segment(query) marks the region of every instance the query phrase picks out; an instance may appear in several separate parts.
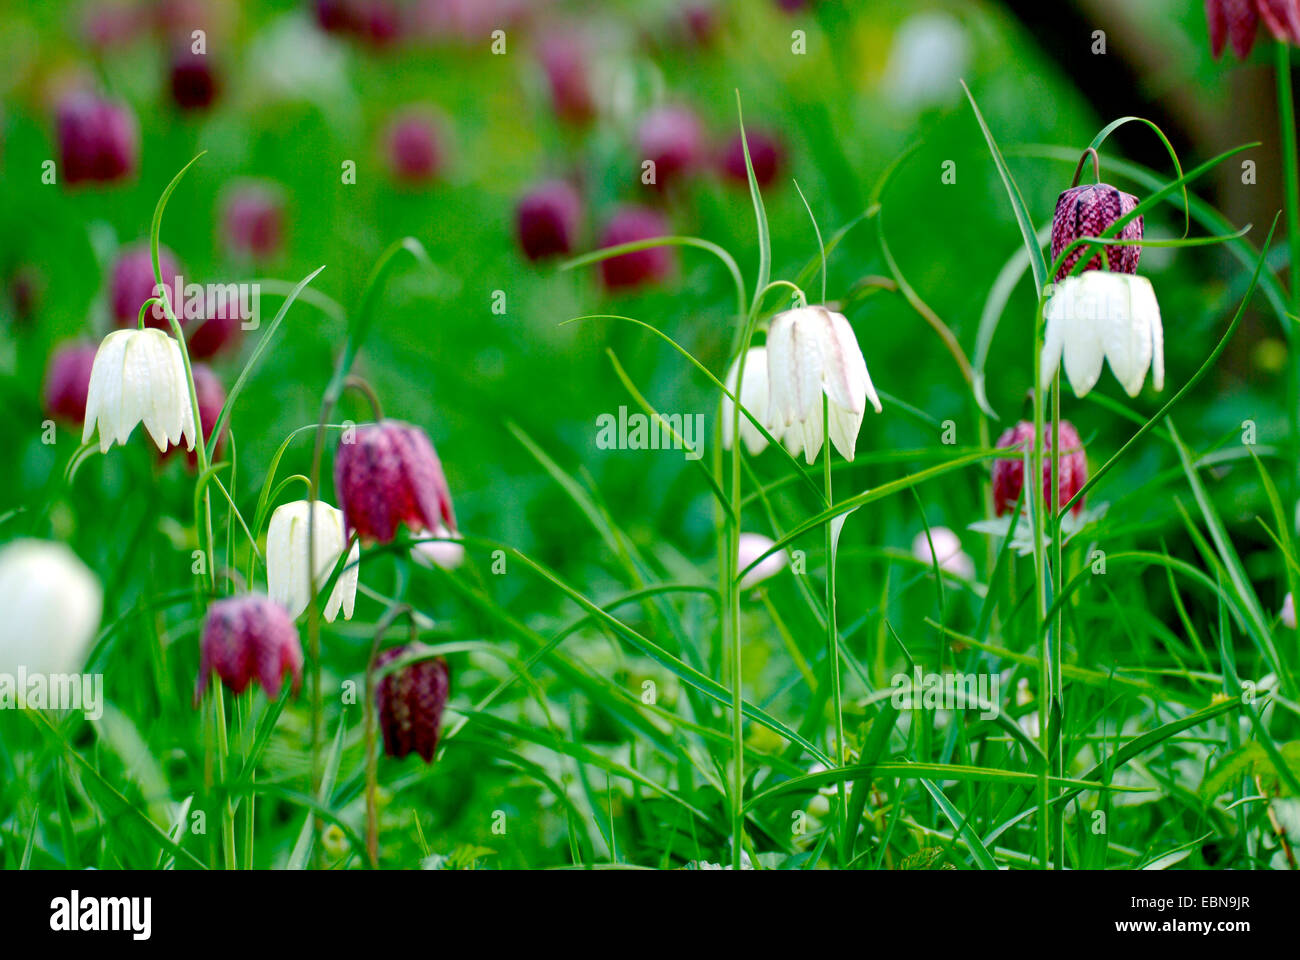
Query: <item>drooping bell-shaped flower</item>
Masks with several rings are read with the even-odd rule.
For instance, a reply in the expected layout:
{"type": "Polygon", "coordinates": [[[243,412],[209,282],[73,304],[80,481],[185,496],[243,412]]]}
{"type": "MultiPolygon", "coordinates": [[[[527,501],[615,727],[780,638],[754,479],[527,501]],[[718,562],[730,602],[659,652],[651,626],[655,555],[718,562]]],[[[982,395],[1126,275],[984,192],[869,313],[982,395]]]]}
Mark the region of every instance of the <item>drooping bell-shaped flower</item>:
{"type": "MultiPolygon", "coordinates": [[[[737,379],[740,374],[739,358],[733,364],[726,379],[726,386],[732,395],[737,395],[742,406],[761,422],[768,416],[770,397],[769,392],[767,351],[764,346],[750,347],[746,357],[743,386],[737,392],[737,379]]],[[[756,456],[766,448],[768,440],[754,424],[741,412],[739,428],[740,436],[751,456],[756,456]]],[[[734,442],[733,427],[735,406],[730,397],[724,394],[721,407],[723,448],[730,450],[734,442]]],[[[769,429],[775,438],[780,439],[780,432],[769,429]]]]}
{"type": "MultiPolygon", "coordinates": [[[[110,300],[114,320],[119,327],[136,327],[142,305],[158,293],[149,241],[142,241],[123,248],[113,265],[110,282],[110,300]]],[[[181,270],[178,260],[169,248],[160,245],[158,252],[159,267],[173,313],[183,321],[183,292],[176,289],[181,270]]],[[[145,325],[170,332],[170,323],[160,305],[154,303],[145,313],[145,325]]]]}
{"type": "Polygon", "coordinates": [[[432,111],[419,107],[412,107],[401,111],[390,124],[386,136],[386,145],[389,168],[395,179],[408,186],[424,185],[434,180],[442,171],[446,163],[446,135],[440,120],[432,111]]]}
{"type": "Polygon", "coordinates": [[[450,495],[440,462],[432,444],[423,430],[400,421],[384,420],[377,423],[364,424],[342,437],[335,456],[335,485],[348,532],[356,531],[363,541],[392,542],[398,527],[402,523],[413,533],[437,528],[441,525],[454,532],[456,525],[450,495]]]}
{"type": "Polygon", "coordinates": [[[1240,59],[1245,59],[1250,53],[1256,38],[1258,24],[1261,19],[1278,42],[1300,46],[1300,0],[1204,0],[1213,55],[1217,59],[1222,53],[1226,42],[1230,40],[1235,54],[1240,59]]]}
{"type": "Polygon", "coordinates": [[[48,365],[44,387],[45,410],[54,417],[79,425],[84,422],[89,383],[97,347],[88,341],[77,341],[59,346],[52,354],[48,365]]]}
{"type": "Polygon", "coordinates": [[[733,137],[722,150],[719,161],[719,168],[726,179],[738,186],[747,188],[748,179],[744,150],[747,141],[756,183],[761,188],[766,188],[775,181],[785,163],[785,149],[776,135],[757,130],[747,130],[744,142],[739,134],[733,137]]]}
{"type": "Polygon", "coordinates": [[[784,311],[773,318],[767,339],[769,410],[767,420],[770,431],[781,437],[794,456],[803,451],[807,463],[813,464],[823,444],[825,432],[822,404],[823,393],[828,398],[830,439],[843,458],[853,460],[856,442],[868,401],[878,414],[882,408],[854,333],[845,317],[822,306],[806,306],[784,311]]]}
{"type": "Polygon", "coordinates": [[[640,160],[654,163],[655,176],[654,186],[661,191],[670,185],[675,186],[698,165],[704,153],[704,137],[701,125],[693,111],[681,106],[665,106],[653,110],[642,120],[637,136],[640,160]]]}
{"type": "Polygon", "coordinates": [[[180,109],[190,111],[205,110],[213,104],[219,91],[217,74],[208,54],[196,52],[190,43],[186,42],[174,46],[169,67],[169,84],[173,100],[180,109]]]}
{"type": "Polygon", "coordinates": [[[83,442],[88,442],[98,429],[101,452],[106,452],[114,442],[124,444],[137,424],[142,422],[160,451],[184,438],[188,449],[192,450],[195,442],[195,427],[184,364],[178,342],[158,329],[128,329],[111,332],[101,343],[94,359],[87,397],[83,442]]]}
{"type": "MultiPolygon", "coordinates": [[[[743,571],[774,546],[774,541],[764,535],[750,532],[743,532],[738,535],[737,571],[743,571]]],[[[785,550],[778,550],[766,556],[744,575],[740,583],[741,590],[748,590],[779,572],[788,564],[789,556],[785,550]]]]}
{"type": "MultiPolygon", "coordinates": [[[[312,515],[312,503],[306,499],[278,506],[270,518],[266,546],[268,595],[287,609],[291,617],[296,618],[308,607],[311,595],[311,576],[308,565],[309,533],[314,528],[312,551],[315,555],[314,572],[317,590],[322,590],[347,545],[342,511],[318,499],[314,505],[314,525],[310,519],[312,515]]],[[[359,543],[353,543],[344,566],[329,597],[324,613],[325,619],[333,623],[341,608],[345,619],[352,619],[359,574],[359,543]]]]}
{"type": "MultiPolygon", "coordinates": [[[[386,754],[401,759],[414,751],[428,764],[433,762],[439,738],[442,715],[450,693],[450,670],[443,658],[425,658],[396,669],[382,677],[376,688],[376,706],[386,754]]],[[[420,653],[425,649],[423,644],[413,643],[383,651],[375,660],[375,670],[379,669],[399,658],[420,653]]]]}
{"type": "Polygon", "coordinates": [[[246,594],[218,600],[210,605],[201,634],[200,667],[194,698],[196,707],[214,672],[235,694],[242,693],[255,678],[270,698],[278,697],[286,676],[291,677],[293,690],[297,691],[301,681],[303,658],[299,636],[292,619],[283,606],[262,595],[246,594]]]}
{"type": "MultiPolygon", "coordinates": [[[[1071,187],[1059,195],[1054,212],[1051,239],[1052,262],[1073,242],[1084,237],[1098,237],[1117,220],[1132,211],[1138,205],[1138,199],[1107,184],[1097,183],[1071,187]]],[[[1141,252],[1140,245],[1116,244],[1105,247],[1107,264],[1112,272],[1130,274],[1136,273],[1141,252]]],[[[1099,270],[1103,268],[1102,255],[1095,245],[1081,245],[1069,253],[1056,274],[1056,281],[1065,280],[1081,257],[1089,257],[1083,271],[1099,270]]],[[[1141,240],[1143,236],[1143,216],[1138,216],[1125,224],[1120,230],[1119,240],[1141,240]]]]}
{"type": "MultiPolygon", "coordinates": [[[[1052,447],[1052,425],[1045,423],[1043,437],[1043,476],[1041,494],[1049,509],[1056,510],[1071,500],[1088,480],[1086,455],[1078,432],[1069,421],[1061,420],[1059,424],[1061,451],[1059,462],[1059,498],[1051,497],[1052,447]]],[[[995,460],[993,467],[993,493],[995,513],[998,517],[1014,507],[1022,492],[1026,467],[1023,454],[1028,451],[1031,458],[1034,433],[1033,423],[1022,421],[1007,429],[997,440],[996,447],[1014,451],[1014,457],[995,460]]],[[[1084,501],[1080,499],[1072,509],[1076,515],[1082,511],[1084,501]]]]}
{"type": "Polygon", "coordinates": [[[139,148],[139,130],[134,116],[126,106],[84,92],[77,92],[64,97],[57,109],[57,129],[61,160],[60,170],[64,182],[73,185],[84,182],[112,183],[131,175],[136,170],[139,148]]]}
{"type": "Polygon", "coordinates": [[[588,54],[585,40],[576,29],[566,27],[553,29],[542,35],[537,44],[536,53],[546,81],[554,111],[559,119],[569,124],[580,125],[588,123],[595,116],[596,106],[588,74],[588,54]]]}
{"type": "Polygon", "coordinates": [[[285,202],[282,190],[274,184],[257,181],[240,183],[224,197],[220,218],[222,226],[222,242],[229,253],[237,259],[263,261],[277,255],[282,249],[285,231],[285,202]]]}
{"type": "MultiPolygon", "coordinates": [[[[656,246],[615,256],[600,262],[601,277],[606,288],[610,290],[629,290],[645,285],[663,282],[675,272],[676,260],[672,248],[668,246],[656,246]]],[[[607,224],[600,238],[600,247],[611,247],[670,235],[671,231],[666,219],[655,211],[643,207],[629,206],[618,210],[607,224]]]]}
{"type": "Polygon", "coordinates": [[[95,576],[65,543],[20,538],[0,547],[0,667],[0,673],[13,677],[21,666],[30,674],[68,674],[82,669],[100,621],[103,593],[95,576]]]}
{"type": "Polygon", "coordinates": [[[1089,271],[1056,284],[1045,306],[1046,327],[1041,370],[1043,387],[1051,383],[1063,356],[1066,375],[1076,395],[1082,398],[1097,384],[1104,360],[1108,361],[1112,371],[1130,398],[1139,394],[1149,368],[1156,391],[1164,389],[1163,331],[1159,307],[1151,283],[1144,277],[1106,271],[1089,271]]]}
{"type": "Polygon", "coordinates": [[[567,254],[574,249],[582,216],[582,201],[576,189],[565,180],[551,180],[538,185],[527,193],[519,202],[516,213],[517,233],[521,248],[528,259],[534,261],[567,254]]]}

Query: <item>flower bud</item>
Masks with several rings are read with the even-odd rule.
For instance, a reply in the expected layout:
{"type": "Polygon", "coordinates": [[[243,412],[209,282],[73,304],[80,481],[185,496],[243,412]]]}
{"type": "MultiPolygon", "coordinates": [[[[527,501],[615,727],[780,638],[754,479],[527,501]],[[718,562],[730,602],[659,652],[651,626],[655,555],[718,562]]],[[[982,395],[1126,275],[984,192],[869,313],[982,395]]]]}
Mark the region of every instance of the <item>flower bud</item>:
{"type": "Polygon", "coordinates": [[[942,526],[930,527],[928,538],[925,530],[919,531],[913,539],[911,551],[914,558],[928,565],[937,564],[940,569],[963,579],[973,578],[974,571],[973,562],[969,556],[962,551],[960,539],[951,529],[942,526]]]}
{"type": "MultiPolygon", "coordinates": [[[[774,541],[762,534],[743,532],[738,535],[737,572],[743,571],[774,546],[774,541]]],[[[748,590],[779,572],[787,565],[789,558],[786,550],[779,550],[765,557],[744,575],[740,583],[740,589],[748,590]]]]}
{"type": "Polygon", "coordinates": [[[201,110],[209,108],[215,101],[218,91],[217,76],[207,53],[196,53],[188,42],[177,46],[173,52],[169,70],[169,85],[174,102],[181,110],[201,110]]]}
{"type": "Polygon", "coordinates": [[[19,538],[0,549],[0,674],[16,675],[20,666],[31,674],[68,674],[82,669],[100,621],[103,593],[97,579],[69,547],[61,543],[19,538]]]}
{"type": "Polygon", "coordinates": [[[685,107],[670,106],[659,108],[649,113],[643,120],[638,131],[638,147],[641,161],[650,161],[654,163],[656,189],[662,190],[670,184],[676,185],[695,168],[703,152],[703,133],[699,122],[694,113],[685,107]]]}
{"type": "Polygon", "coordinates": [[[445,136],[438,121],[429,113],[419,108],[408,108],[394,118],[387,131],[386,142],[389,167],[394,178],[407,186],[422,185],[431,182],[442,172],[446,161],[445,136]]]}
{"type": "Polygon", "coordinates": [[[97,346],[85,340],[60,345],[52,354],[48,365],[44,388],[45,409],[53,417],[78,425],[84,423],[88,388],[97,346]]]}
{"type": "Polygon", "coordinates": [[[69,94],[60,103],[57,110],[57,126],[63,179],[70,185],[85,182],[109,183],[123,179],[135,172],[139,147],[139,133],[135,118],[126,106],[83,92],[69,94]]]}
{"type": "Polygon", "coordinates": [[[547,81],[553,108],[561,121],[574,125],[584,125],[591,121],[596,112],[587,71],[587,54],[583,40],[574,29],[551,31],[538,41],[537,55],[547,81]]]}
{"type": "Polygon", "coordinates": [[[303,657],[298,633],[287,610],[263,595],[246,594],[216,601],[209,607],[202,631],[200,669],[193,702],[197,706],[213,672],[236,694],[242,693],[255,678],[269,697],[274,698],[279,695],[284,678],[291,675],[295,694],[301,683],[303,657]]]}
{"type": "MultiPolygon", "coordinates": [[[[247,318],[240,313],[239,303],[227,303],[224,307],[215,311],[213,315],[199,322],[198,327],[186,335],[187,345],[191,358],[195,360],[210,359],[228,348],[232,348],[240,341],[242,334],[242,323],[247,318]]],[[[194,321],[189,321],[187,325],[192,325],[194,321]]]]}
{"type": "Polygon", "coordinates": [[[433,446],[423,430],[400,421],[384,420],[356,427],[354,435],[343,434],[335,456],[335,487],[346,522],[346,534],[356,531],[362,540],[389,543],[395,538],[399,524],[404,524],[412,532],[436,529],[441,525],[450,530],[456,529],[453,507],[441,465],[433,446]]]}
{"type": "Polygon", "coordinates": [[[247,182],[235,188],[225,197],[220,219],[222,224],[222,241],[228,252],[237,259],[264,261],[277,255],[282,247],[285,230],[285,207],[282,192],[273,185],[257,182],[247,182]]]}
{"type": "MultiPolygon", "coordinates": [[[[623,254],[600,262],[602,280],[608,290],[623,290],[664,281],[675,272],[676,259],[670,247],[658,246],[623,254]]],[[[606,226],[600,240],[600,247],[609,247],[670,235],[670,229],[666,220],[658,213],[645,207],[624,207],[615,213],[606,226]]]]}
{"type": "MultiPolygon", "coordinates": [[[[1069,421],[1060,420],[1059,431],[1062,452],[1059,461],[1059,500],[1051,497],[1052,458],[1051,454],[1052,424],[1045,424],[1043,434],[1043,473],[1042,496],[1050,509],[1057,510],[1077,494],[1087,480],[1087,461],[1078,432],[1069,421]]],[[[995,512],[999,517],[1015,505],[1021,494],[1025,469],[1021,453],[1027,450],[1032,458],[1033,424],[1027,421],[1021,421],[1001,435],[996,444],[997,448],[1016,450],[1016,457],[996,460],[993,466],[993,491],[995,512]]],[[[1082,498],[1072,508],[1076,515],[1083,509],[1082,498]]]]}
{"type": "Polygon", "coordinates": [[[459,541],[460,537],[440,525],[435,531],[421,531],[416,534],[417,543],[412,546],[411,557],[415,562],[427,568],[434,566],[447,570],[455,569],[464,561],[465,548],[459,541]],[[439,540],[423,539],[429,537],[448,538],[439,540]]]}
{"type": "Polygon", "coordinates": [[[562,180],[552,180],[539,185],[521,199],[517,209],[517,228],[520,245],[526,257],[533,261],[570,253],[574,248],[582,213],[582,203],[577,191],[571,184],[562,180]]]}
{"type": "MultiPolygon", "coordinates": [[[[1053,219],[1051,242],[1051,254],[1053,262],[1069,244],[1082,237],[1098,237],[1115,221],[1136,208],[1138,199],[1107,184],[1098,183],[1072,187],[1062,192],[1058,198],[1053,219]]],[[[1135,274],[1142,249],[1137,245],[1115,245],[1104,248],[1111,272],[1135,274]]],[[[1080,257],[1095,250],[1083,270],[1096,270],[1102,267],[1101,252],[1094,246],[1084,245],[1074,249],[1062,264],[1055,277],[1058,282],[1068,276],[1080,257]]],[[[1125,224],[1118,237],[1125,240],[1140,240],[1143,236],[1143,217],[1139,216],[1125,224]]]]}
{"type": "MultiPolygon", "coordinates": [[[[753,168],[756,182],[760,188],[766,188],[774,182],[784,165],[785,151],[780,141],[775,137],[760,131],[746,131],[745,139],[748,143],[751,164],[753,168]]],[[[721,171],[726,179],[737,185],[747,187],[748,179],[744,151],[745,143],[738,133],[726,146],[722,152],[719,164],[721,171]]]]}
{"type": "MultiPolygon", "coordinates": [[[[414,751],[428,763],[433,761],[439,737],[442,714],[450,693],[450,671],[444,658],[419,660],[385,675],[376,687],[376,706],[386,754],[401,759],[414,751]]],[[[427,648],[416,642],[384,651],[375,659],[376,670],[406,655],[418,654],[427,648]]]]}
{"type": "Polygon", "coordinates": [[[1297,625],[1296,613],[1293,594],[1288,592],[1285,597],[1279,615],[1281,622],[1289,629],[1296,629],[1297,625]]]}
{"type": "MultiPolygon", "coordinates": [[[[141,306],[155,294],[156,284],[149,242],[143,241],[124,248],[119,254],[112,270],[110,285],[110,299],[114,320],[119,327],[136,327],[141,306]]],[[[168,248],[160,245],[158,251],[160,271],[173,312],[179,319],[183,319],[183,304],[176,301],[184,292],[176,290],[177,280],[181,272],[178,260],[168,248]]],[[[170,323],[160,305],[154,304],[145,312],[145,326],[171,332],[170,323]]]]}

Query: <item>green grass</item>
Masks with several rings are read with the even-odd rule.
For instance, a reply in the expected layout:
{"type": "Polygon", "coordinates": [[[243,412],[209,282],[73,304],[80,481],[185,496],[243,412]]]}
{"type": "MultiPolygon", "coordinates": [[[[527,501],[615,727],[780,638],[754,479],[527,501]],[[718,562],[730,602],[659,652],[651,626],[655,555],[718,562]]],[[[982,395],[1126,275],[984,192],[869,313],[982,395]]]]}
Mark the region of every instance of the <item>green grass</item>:
{"type": "MultiPolygon", "coordinates": [[[[894,118],[871,69],[911,4],[860,17],[830,5],[808,21],[810,56],[789,55],[789,22],[763,5],[731,14],[713,49],[628,52],[631,76],[662,75],[671,99],[689,99],[718,139],[744,126],[782,131],[792,151],[786,178],[760,195],[701,177],[667,203],[681,275],[666,288],[610,299],[595,282],[593,232],[616,203],[642,200],[626,140],[635,112],[580,134],[557,125],[531,82],[524,33],[506,59],[469,49],[343,55],[354,105],[258,101],[244,54],[291,3],[255,4],[229,28],[229,98],[207,119],[180,119],[157,103],[157,53],[149,43],[101,63],[103,80],[137,107],[143,127],[142,173],[128,186],[98,193],[28,185],[53,146],[33,75],[6,87],[0,274],[33,264],[46,280],[39,316],[26,326],[3,307],[0,536],[66,540],[104,584],[106,611],[86,669],[105,675],[103,718],[0,710],[0,865],[6,868],[368,868],[369,804],[380,868],[680,867],[701,862],[788,869],[1285,869],[1300,830],[1300,645],[1276,612],[1300,579],[1295,542],[1295,451],[1288,378],[1258,359],[1257,340],[1295,340],[1281,223],[1245,231],[1217,210],[1209,172],[1243,148],[1227,143],[1153,170],[1120,156],[1111,116],[1098,116],[996,4],[960,5],[975,42],[967,93],[922,114],[894,118]],[[72,335],[103,336],[105,271],[116,245],[151,235],[178,253],[193,279],[248,279],[214,244],[216,199],[225,183],[249,174],[281,182],[292,199],[289,249],[265,269],[263,326],[219,364],[232,442],[208,471],[158,464],[142,440],[89,455],[70,430],[41,443],[40,385],[51,347],[72,335]],[[410,563],[407,542],[363,548],[356,617],[328,625],[314,608],[298,622],[308,660],[302,694],[192,697],[205,607],[243,581],[265,590],[264,539],[271,509],[312,492],[330,503],[337,431],[372,416],[350,377],[372,386],[388,415],[424,426],[444,460],[468,556],[453,572],[410,563]],[[1167,389],[1128,400],[1108,372],[1087,399],[1044,390],[1030,405],[1051,208],[1081,151],[1104,140],[1102,177],[1142,198],[1151,275],[1165,316],[1167,389]],[[886,409],[865,419],[853,461],[721,450],[718,407],[730,362],[798,292],[815,302],[822,290],[851,320],[886,409]],[[1088,450],[1090,525],[1022,556],[1008,540],[968,529],[991,516],[989,471],[996,435],[1020,418],[1051,426],[1055,413],[1077,425],[1088,450]],[[413,632],[453,669],[437,763],[377,756],[368,790],[366,671],[373,645],[403,643],[413,632]],[[514,250],[511,205],[528,183],[573,164],[584,174],[586,242],[566,265],[531,266],[514,250]],[[425,192],[401,193],[378,168],[375,140],[391,110],[413,99],[440,103],[457,129],[454,175],[425,192]],[[595,417],[618,409],[706,415],[705,455],[596,448],[595,417]],[[997,677],[998,700],[942,711],[892,703],[895,679],[916,669],[997,677]],[[747,530],[766,533],[794,562],[753,590],[740,590],[734,538],[747,530]],[[952,528],[975,564],[967,579],[911,555],[914,535],[952,528]],[[358,184],[339,184],[339,158],[358,159],[358,184]],[[202,577],[190,572],[195,549],[216,560],[202,577]],[[506,291],[507,313],[491,312],[492,291],[506,291]]],[[[65,26],[3,10],[43,50],[66,43],[65,26]]],[[[659,14],[631,3],[606,16],[621,37],[659,14]]],[[[1176,21],[1190,42],[1207,43],[1198,3],[1176,21]]],[[[1039,530],[1060,533],[1047,505],[1030,502],[1039,530]]]]}

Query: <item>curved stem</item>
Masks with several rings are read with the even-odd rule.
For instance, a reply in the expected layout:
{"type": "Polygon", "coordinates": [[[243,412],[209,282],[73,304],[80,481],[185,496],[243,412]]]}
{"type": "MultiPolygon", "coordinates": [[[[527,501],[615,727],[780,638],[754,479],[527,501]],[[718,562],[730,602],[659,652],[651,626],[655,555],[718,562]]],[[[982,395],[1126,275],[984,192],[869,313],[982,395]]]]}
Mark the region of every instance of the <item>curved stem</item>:
{"type": "Polygon", "coordinates": [[[1091,156],[1093,164],[1095,179],[1097,183],[1101,182],[1099,163],[1099,156],[1097,151],[1094,147],[1088,146],[1080,157],[1077,167],[1071,182],[1071,188],[1077,186],[1082,172],[1085,161],[1091,156]]]}

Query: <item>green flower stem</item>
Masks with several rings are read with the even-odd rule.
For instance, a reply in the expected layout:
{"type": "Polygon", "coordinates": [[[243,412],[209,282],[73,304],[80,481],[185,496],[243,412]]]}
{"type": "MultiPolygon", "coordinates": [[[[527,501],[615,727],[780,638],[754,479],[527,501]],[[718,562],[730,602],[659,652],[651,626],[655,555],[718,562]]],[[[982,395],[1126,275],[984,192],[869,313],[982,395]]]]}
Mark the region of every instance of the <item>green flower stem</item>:
{"type": "MultiPolygon", "coordinates": [[[[846,765],[839,652],[838,645],[835,588],[835,551],[833,527],[835,520],[829,517],[824,526],[826,561],[826,601],[827,645],[835,739],[834,747],[830,754],[837,768],[846,765]]],[[[847,863],[851,849],[845,781],[841,778],[837,783],[837,817],[841,865],[847,863]]],[[[829,436],[829,398],[823,392],[823,459],[824,493],[828,510],[833,508],[833,490],[831,460],[832,446],[829,436]]]]}
{"type": "MultiPolygon", "coordinates": [[[[1040,292],[1034,326],[1033,351],[1033,393],[1034,437],[1031,456],[1030,476],[1024,478],[1025,493],[1031,506],[1036,596],[1034,608],[1036,636],[1043,636],[1038,692],[1038,704],[1040,744],[1045,755],[1049,754],[1049,719],[1048,702],[1050,682],[1050,639],[1044,630],[1047,611],[1047,578],[1044,535],[1043,495],[1042,491],[1044,410],[1041,381],[1043,325],[1045,298],[1040,292]]],[[[1037,836],[1041,869],[1049,869],[1049,836],[1051,820],[1048,767],[1045,763],[1040,769],[1037,790],[1039,811],[1037,836]]]]}
{"type": "MultiPolygon", "coordinates": [[[[1063,512],[1060,508],[1060,370],[1059,365],[1053,380],[1051,395],[1052,409],[1052,464],[1051,485],[1052,545],[1053,549],[1052,566],[1053,581],[1052,600],[1055,607],[1055,624],[1051,631],[1051,710],[1049,717],[1055,717],[1055,723],[1049,723],[1049,727],[1054,730],[1052,759],[1053,775],[1059,778],[1064,776],[1063,726],[1064,720],[1062,657],[1064,618],[1064,606],[1057,600],[1063,595],[1063,547],[1061,531],[1063,512]]],[[[1057,802],[1054,809],[1053,840],[1056,857],[1055,868],[1064,871],[1064,822],[1065,802],[1057,802]]]]}
{"type": "MultiPolygon", "coordinates": [[[[224,792],[226,780],[227,761],[229,756],[229,742],[225,719],[224,694],[221,679],[214,674],[212,679],[214,723],[218,744],[217,765],[218,779],[224,792]]],[[[221,820],[222,845],[226,869],[233,870],[238,868],[236,850],[234,815],[229,795],[225,793],[222,803],[221,820]]]]}

